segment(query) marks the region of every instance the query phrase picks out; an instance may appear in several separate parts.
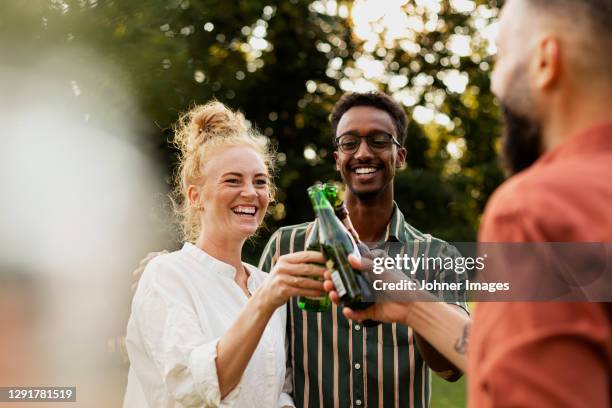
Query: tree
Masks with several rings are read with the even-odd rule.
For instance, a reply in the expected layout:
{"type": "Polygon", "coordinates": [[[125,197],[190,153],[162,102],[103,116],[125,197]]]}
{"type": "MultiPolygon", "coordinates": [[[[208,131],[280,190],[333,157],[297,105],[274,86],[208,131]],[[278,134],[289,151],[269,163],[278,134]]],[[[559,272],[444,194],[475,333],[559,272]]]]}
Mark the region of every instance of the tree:
{"type": "MultiPolygon", "coordinates": [[[[402,103],[413,118],[407,139],[408,167],[396,179],[397,202],[415,227],[448,240],[473,240],[484,204],[502,178],[496,162],[496,140],[499,133],[497,108],[489,89],[491,54],[484,32],[497,15],[498,1],[442,0],[410,0],[385,15],[383,6],[368,9],[364,2],[293,0],[289,1],[145,0],[37,0],[25,3],[14,0],[3,2],[0,24],[6,44],[17,41],[21,52],[11,63],[17,66],[35,60],[38,51],[58,47],[74,49],[76,57],[85,60],[102,55],[106,61],[118,67],[118,71],[92,79],[84,72],[75,74],[74,81],[88,88],[89,98],[108,97],[113,81],[122,79],[137,103],[125,106],[124,115],[144,115],[146,125],[136,129],[143,149],[158,155],[169,182],[177,156],[168,143],[177,115],[194,103],[202,103],[213,97],[243,111],[248,119],[278,146],[278,200],[272,207],[267,229],[247,251],[247,257],[254,261],[268,235],[281,225],[303,222],[312,218],[311,210],[305,204],[305,189],[316,180],[338,180],[332,161],[332,135],[327,119],[335,101],[347,90],[383,89],[402,103]]],[[[92,126],[103,125],[114,119],[110,113],[91,119],[92,126]]]]}

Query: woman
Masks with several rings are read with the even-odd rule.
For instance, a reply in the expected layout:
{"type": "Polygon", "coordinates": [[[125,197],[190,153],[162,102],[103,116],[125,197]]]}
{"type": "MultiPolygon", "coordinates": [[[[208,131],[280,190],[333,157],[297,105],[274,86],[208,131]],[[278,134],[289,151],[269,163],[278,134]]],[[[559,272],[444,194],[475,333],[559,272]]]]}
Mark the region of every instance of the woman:
{"type": "Polygon", "coordinates": [[[285,304],[291,296],[318,296],[323,289],[322,283],[305,276],[322,277],[325,268],[306,263],[323,263],[322,254],[315,252],[301,252],[281,257],[270,275],[240,261],[244,241],[254,235],[263,219],[274,190],[270,180],[272,153],[266,141],[249,129],[243,116],[230,110],[217,101],[193,109],[181,118],[175,134],[175,143],[180,151],[180,167],[176,178],[175,209],[181,218],[186,242],[181,250],[158,256],[147,265],[133,300],[126,340],[131,366],[124,406],[132,408],[141,406],[160,407],[270,407],[293,406],[291,398],[283,387],[285,380],[285,304]]]}

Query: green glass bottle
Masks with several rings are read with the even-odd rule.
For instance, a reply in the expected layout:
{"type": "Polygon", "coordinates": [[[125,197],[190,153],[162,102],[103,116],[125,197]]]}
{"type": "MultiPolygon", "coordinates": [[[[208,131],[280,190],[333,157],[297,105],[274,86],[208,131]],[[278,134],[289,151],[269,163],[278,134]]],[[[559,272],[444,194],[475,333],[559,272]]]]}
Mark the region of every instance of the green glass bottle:
{"type": "MultiPolygon", "coordinates": [[[[326,293],[319,297],[309,297],[299,296],[297,302],[300,309],[309,311],[318,312],[322,312],[326,311],[330,308],[331,304],[331,300],[326,293]]],[[[321,252],[321,247],[316,236],[311,236],[307,245],[306,250],[321,252]]]]}
{"type": "Polygon", "coordinates": [[[360,258],[359,250],[353,238],[345,226],[336,215],[323,185],[314,185],[307,190],[318,221],[318,242],[326,260],[326,268],[331,272],[333,281],[343,306],[348,306],[354,309],[360,309],[368,306],[363,301],[362,292],[356,277],[357,272],[351,267],[348,261],[349,253],[360,258]]]}
{"type": "MultiPolygon", "coordinates": [[[[298,297],[298,305],[300,309],[315,312],[323,312],[328,310],[331,305],[331,301],[328,295],[326,294],[320,297],[304,297],[302,296],[298,297]]],[[[328,183],[324,185],[318,184],[312,187],[322,189],[325,195],[331,203],[339,206],[344,204],[338,199],[337,188],[334,184],[328,183]]],[[[310,235],[306,244],[306,250],[310,250],[320,252],[322,251],[319,241],[319,238],[317,234],[310,234],[310,235]]]]}
{"type": "MultiPolygon", "coordinates": [[[[341,199],[338,193],[337,185],[330,183],[326,183],[324,186],[324,191],[327,198],[330,203],[334,209],[334,213],[343,224],[351,235],[359,247],[359,243],[360,244],[358,235],[351,222],[347,208],[345,204],[341,199]]],[[[361,253],[361,247],[360,250],[361,253]]]]}

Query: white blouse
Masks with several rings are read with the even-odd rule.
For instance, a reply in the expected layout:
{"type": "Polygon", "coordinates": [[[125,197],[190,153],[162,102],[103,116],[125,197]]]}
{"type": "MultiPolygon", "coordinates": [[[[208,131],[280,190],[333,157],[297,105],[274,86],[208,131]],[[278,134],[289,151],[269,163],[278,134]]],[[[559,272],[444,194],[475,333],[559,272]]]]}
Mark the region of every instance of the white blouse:
{"type": "MultiPolygon", "coordinates": [[[[131,364],[124,404],[125,408],[156,407],[227,407],[254,408],[295,406],[289,394],[291,381],[285,381],[285,331],[286,311],[284,305],[273,314],[239,383],[225,398],[221,400],[215,361],[217,340],[227,331],[247,302],[247,296],[234,280],[235,270],[232,266],[216,259],[191,243],[186,243],[181,250],[154,258],[146,267],[133,300],[131,314],[127,328],[126,345],[131,364]]],[[[250,294],[254,292],[269,275],[255,267],[245,264],[249,274],[247,284],[250,294]]]]}

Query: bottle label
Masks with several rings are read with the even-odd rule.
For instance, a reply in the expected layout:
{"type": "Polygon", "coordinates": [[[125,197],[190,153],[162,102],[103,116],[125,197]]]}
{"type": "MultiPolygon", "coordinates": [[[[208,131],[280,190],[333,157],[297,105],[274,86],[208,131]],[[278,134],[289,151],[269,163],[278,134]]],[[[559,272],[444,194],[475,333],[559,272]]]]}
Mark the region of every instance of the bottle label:
{"type": "Polygon", "coordinates": [[[339,272],[335,269],[331,274],[333,283],[334,283],[337,292],[339,296],[339,297],[343,297],[347,292],[341,279],[339,272]]]}

